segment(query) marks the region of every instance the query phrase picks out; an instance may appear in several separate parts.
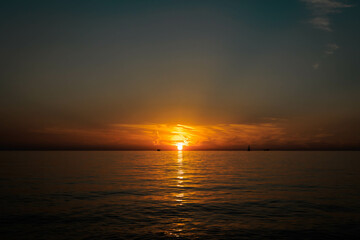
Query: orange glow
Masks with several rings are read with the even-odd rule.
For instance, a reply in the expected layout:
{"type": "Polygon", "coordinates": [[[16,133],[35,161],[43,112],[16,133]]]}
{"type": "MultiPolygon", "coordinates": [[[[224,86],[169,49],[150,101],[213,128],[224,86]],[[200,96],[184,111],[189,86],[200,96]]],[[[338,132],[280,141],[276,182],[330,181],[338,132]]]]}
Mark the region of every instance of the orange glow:
{"type": "Polygon", "coordinates": [[[176,144],[178,151],[182,151],[183,149],[183,143],[178,143],[176,144]]]}
{"type": "Polygon", "coordinates": [[[143,149],[180,150],[186,148],[186,150],[211,149],[247,149],[247,145],[255,145],[260,148],[271,148],[274,146],[280,146],[295,145],[300,146],[305,143],[314,143],[325,142],[330,135],[324,130],[320,131],[315,134],[303,133],[305,134],[291,134],[287,128],[286,122],[272,120],[266,123],[248,124],[224,124],[202,125],[166,124],[112,124],[102,128],[93,129],[87,128],[78,129],[74,128],[64,128],[54,127],[36,131],[36,132],[48,135],[47,142],[53,135],[53,140],[70,142],[73,145],[86,143],[90,146],[107,146],[116,148],[133,149],[143,149]]]}
{"type": "Polygon", "coordinates": [[[192,126],[180,124],[114,124],[102,129],[76,129],[48,128],[40,132],[51,134],[55,134],[64,138],[74,140],[76,136],[78,142],[85,142],[89,143],[89,138],[92,145],[101,145],[118,146],[128,148],[134,147],[143,148],[151,148],[172,150],[176,145],[176,149],[180,151],[184,149],[184,146],[189,146],[189,150],[196,149],[211,149],[242,146],[247,146],[251,143],[264,144],[264,140],[272,143],[282,141],[285,135],[283,129],[275,124],[269,123],[263,124],[227,124],[205,125],[192,125],[192,126]]]}

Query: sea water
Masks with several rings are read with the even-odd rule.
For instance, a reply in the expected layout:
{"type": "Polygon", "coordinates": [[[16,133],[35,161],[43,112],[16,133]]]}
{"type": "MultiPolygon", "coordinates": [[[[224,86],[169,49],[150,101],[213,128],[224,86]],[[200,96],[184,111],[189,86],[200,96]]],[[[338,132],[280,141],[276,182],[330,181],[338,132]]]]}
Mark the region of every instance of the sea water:
{"type": "Polygon", "coordinates": [[[52,151],[46,152],[22,151],[17,152],[0,152],[0,239],[263,239],[357,239],[360,234],[360,152],[339,152],[253,151],[249,152],[235,151],[110,151],[103,152],[89,151],[52,151]]]}

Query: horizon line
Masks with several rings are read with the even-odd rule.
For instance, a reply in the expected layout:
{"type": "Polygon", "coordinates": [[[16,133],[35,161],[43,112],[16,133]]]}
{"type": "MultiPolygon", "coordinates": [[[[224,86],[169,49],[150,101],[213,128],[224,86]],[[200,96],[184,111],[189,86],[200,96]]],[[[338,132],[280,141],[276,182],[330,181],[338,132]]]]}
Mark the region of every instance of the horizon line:
{"type": "MultiPolygon", "coordinates": [[[[0,148],[0,151],[176,151],[180,151],[175,149],[139,149],[129,149],[123,148],[124,149],[107,148],[109,149],[103,148],[30,148],[26,148],[22,147],[20,148],[0,148]]],[[[266,151],[264,152],[271,151],[360,151],[360,148],[294,148],[284,149],[276,148],[272,149],[266,148],[256,148],[249,151],[266,151]]],[[[242,151],[247,152],[250,150],[244,149],[186,149],[181,151],[185,152],[186,151],[242,151]]]]}

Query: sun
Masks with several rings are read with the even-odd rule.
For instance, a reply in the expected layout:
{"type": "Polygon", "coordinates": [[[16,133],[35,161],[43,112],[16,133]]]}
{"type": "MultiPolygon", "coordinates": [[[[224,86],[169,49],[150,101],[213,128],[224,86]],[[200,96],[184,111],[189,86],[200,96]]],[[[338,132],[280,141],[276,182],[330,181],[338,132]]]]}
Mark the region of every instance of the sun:
{"type": "Polygon", "coordinates": [[[183,143],[178,143],[176,144],[178,151],[182,151],[183,149],[183,143]]]}

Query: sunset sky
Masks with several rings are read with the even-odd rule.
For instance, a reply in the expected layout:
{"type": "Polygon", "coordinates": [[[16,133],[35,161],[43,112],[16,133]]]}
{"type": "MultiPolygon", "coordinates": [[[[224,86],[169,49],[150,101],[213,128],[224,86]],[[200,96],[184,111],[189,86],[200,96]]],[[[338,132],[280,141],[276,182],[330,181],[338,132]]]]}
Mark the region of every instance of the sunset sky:
{"type": "Polygon", "coordinates": [[[241,1],[221,0],[198,0],[60,1],[0,1],[0,149],[175,149],[178,142],[184,143],[184,149],[246,149],[249,144],[255,149],[360,149],[360,6],[358,1],[322,0],[245,0],[241,1]]]}

